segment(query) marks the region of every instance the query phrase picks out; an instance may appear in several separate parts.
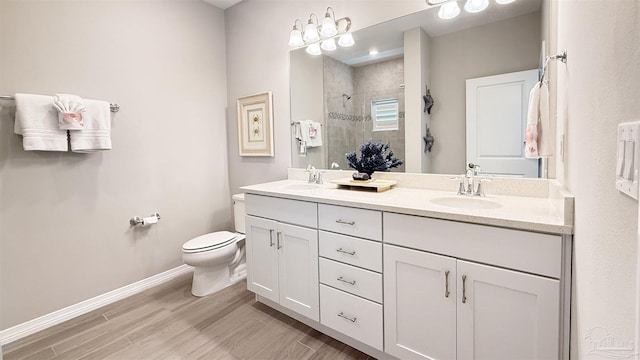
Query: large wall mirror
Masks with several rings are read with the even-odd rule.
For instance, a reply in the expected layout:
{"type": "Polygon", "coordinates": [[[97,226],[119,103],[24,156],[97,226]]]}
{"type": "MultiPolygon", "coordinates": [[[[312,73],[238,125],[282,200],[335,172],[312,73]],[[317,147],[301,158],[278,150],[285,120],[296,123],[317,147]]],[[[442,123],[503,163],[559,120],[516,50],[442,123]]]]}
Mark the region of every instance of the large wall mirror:
{"type": "MultiPolygon", "coordinates": [[[[531,86],[537,79],[542,57],[546,56],[549,34],[549,0],[518,0],[510,4],[501,5],[492,0],[484,12],[471,14],[464,11],[455,19],[443,20],[437,17],[438,6],[353,32],[356,45],[315,56],[309,55],[302,48],[290,51],[291,131],[292,167],[303,168],[310,164],[324,169],[338,164],[341,169],[348,169],[344,156],[346,152],[355,151],[361,143],[370,140],[388,142],[396,155],[408,164],[414,161],[426,163],[417,171],[446,174],[463,174],[468,158],[469,138],[483,136],[493,139],[479,151],[504,151],[507,156],[520,157],[523,135],[505,135],[506,127],[499,122],[479,122],[469,131],[468,117],[469,95],[468,83],[481,79],[527,73],[532,79],[521,87],[522,96],[510,96],[497,91],[491,104],[478,97],[475,107],[494,111],[511,113],[524,111],[531,86]],[[299,121],[314,120],[321,128],[321,141],[309,146],[301,146],[299,121]],[[422,46],[424,55],[418,65],[423,71],[414,70],[415,64],[407,58],[415,46],[422,46]],[[427,86],[435,102],[429,113],[414,108],[421,105],[427,86]],[[435,141],[430,152],[425,150],[423,138],[428,128],[435,141]],[[420,45],[408,42],[407,33],[417,31],[422,33],[420,45]],[[406,87],[416,75],[424,78],[419,89],[406,87]],[[414,137],[419,138],[421,145],[418,150],[414,137]]],[[[530,177],[545,176],[543,163],[537,160],[527,160],[533,163],[534,172],[512,175],[530,177]]],[[[511,175],[510,171],[493,171],[493,173],[511,175]]],[[[520,126],[512,126],[511,131],[521,131],[520,126]]],[[[490,163],[490,154],[484,161],[490,163]]]]}

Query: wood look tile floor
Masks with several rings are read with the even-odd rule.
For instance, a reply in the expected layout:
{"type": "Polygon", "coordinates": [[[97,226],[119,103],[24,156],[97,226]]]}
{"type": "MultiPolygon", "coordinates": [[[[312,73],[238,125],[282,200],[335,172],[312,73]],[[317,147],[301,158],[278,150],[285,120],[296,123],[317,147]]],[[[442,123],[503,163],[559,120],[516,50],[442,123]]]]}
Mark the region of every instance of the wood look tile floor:
{"type": "Polygon", "coordinates": [[[125,360],[166,359],[289,359],[293,360],[314,359],[372,359],[365,354],[315,330],[254,300],[254,294],[246,290],[246,282],[241,282],[211,296],[200,298],[195,297],[190,293],[191,277],[183,277],[109,305],[3,346],[3,360],[92,359],[125,360]]]}

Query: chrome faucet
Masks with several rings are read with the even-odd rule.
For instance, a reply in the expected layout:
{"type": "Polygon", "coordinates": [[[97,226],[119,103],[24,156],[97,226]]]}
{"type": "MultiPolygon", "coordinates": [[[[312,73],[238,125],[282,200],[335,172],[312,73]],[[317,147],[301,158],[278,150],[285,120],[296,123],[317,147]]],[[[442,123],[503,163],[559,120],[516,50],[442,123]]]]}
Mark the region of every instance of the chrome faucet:
{"type": "Polygon", "coordinates": [[[323,184],[323,180],[322,175],[327,172],[325,171],[321,171],[316,169],[313,165],[309,164],[306,169],[307,170],[304,171],[309,172],[309,176],[308,183],[310,183],[323,184]]]}
{"type": "Polygon", "coordinates": [[[332,162],[331,166],[330,164],[330,169],[339,169],[340,167],[340,165],[336,162],[332,162]]]}
{"type": "Polygon", "coordinates": [[[318,173],[315,167],[311,164],[309,164],[306,169],[306,170],[304,171],[309,173],[309,176],[308,183],[317,183],[318,173]]]}
{"type": "Polygon", "coordinates": [[[482,185],[482,182],[491,180],[484,178],[477,178],[480,174],[481,168],[478,164],[468,163],[466,173],[462,177],[451,179],[460,181],[458,190],[457,195],[481,196],[485,196],[484,189],[482,185]],[[467,183],[466,190],[465,187],[465,178],[467,183]],[[473,186],[476,184],[477,182],[477,186],[473,186]]]}

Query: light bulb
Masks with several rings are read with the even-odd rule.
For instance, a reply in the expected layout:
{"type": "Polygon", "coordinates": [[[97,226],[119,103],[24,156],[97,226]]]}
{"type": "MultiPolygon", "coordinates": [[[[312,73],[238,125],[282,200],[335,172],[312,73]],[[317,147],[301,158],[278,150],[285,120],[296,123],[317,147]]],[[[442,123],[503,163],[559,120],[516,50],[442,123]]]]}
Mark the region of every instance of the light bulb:
{"type": "Polygon", "coordinates": [[[303,42],[302,34],[300,30],[294,27],[292,31],[291,31],[289,43],[290,46],[296,46],[296,47],[305,45],[304,44],[304,40],[303,42]]]}
{"type": "Polygon", "coordinates": [[[496,3],[501,4],[508,4],[516,1],[514,0],[496,0],[496,3]]]}
{"type": "Polygon", "coordinates": [[[337,30],[336,24],[334,20],[328,12],[327,12],[325,17],[323,20],[321,28],[320,35],[325,38],[331,37],[337,35],[338,31],[337,30]]]}
{"type": "Polygon", "coordinates": [[[322,41],[321,46],[322,49],[327,51],[331,51],[336,50],[336,44],[334,39],[332,38],[322,41]]]}
{"type": "Polygon", "coordinates": [[[459,15],[461,10],[460,9],[457,3],[457,1],[451,1],[441,5],[438,14],[439,18],[447,20],[450,19],[454,18],[459,15]]]}
{"type": "Polygon", "coordinates": [[[339,41],[338,39],[338,44],[343,47],[347,47],[351,46],[355,44],[355,42],[351,33],[349,32],[340,36],[339,41]]]}
{"type": "Polygon", "coordinates": [[[308,46],[305,51],[309,54],[314,55],[314,56],[321,55],[321,51],[320,46],[318,43],[315,43],[308,46]]]}
{"type": "Polygon", "coordinates": [[[485,10],[488,6],[490,1],[486,0],[467,0],[467,1],[464,6],[464,8],[467,12],[472,13],[476,13],[485,10]]]}
{"type": "Polygon", "coordinates": [[[318,41],[320,38],[318,33],[317,28],[313,23],[311,19],[310,18],[307,25],[306,25],[303,37],[304,41],[308,43],[312,43],[318,41]]]}

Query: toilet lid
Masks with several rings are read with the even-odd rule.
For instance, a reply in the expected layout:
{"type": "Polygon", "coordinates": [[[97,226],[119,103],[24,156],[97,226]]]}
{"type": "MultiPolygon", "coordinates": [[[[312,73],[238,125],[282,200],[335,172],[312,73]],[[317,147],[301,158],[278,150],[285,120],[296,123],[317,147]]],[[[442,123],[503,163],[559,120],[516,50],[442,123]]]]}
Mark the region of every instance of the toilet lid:
{"type": "Polygon", "coordinates": [[[207,250],[227,245],[227,244],[232,242],[237,238],[237,234],[227,231],[218,231],[220,232],[209,233],[195,238],[186,242],[183,246],[183,250],[188,251],[200,251],[207,250]]]}

